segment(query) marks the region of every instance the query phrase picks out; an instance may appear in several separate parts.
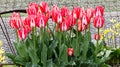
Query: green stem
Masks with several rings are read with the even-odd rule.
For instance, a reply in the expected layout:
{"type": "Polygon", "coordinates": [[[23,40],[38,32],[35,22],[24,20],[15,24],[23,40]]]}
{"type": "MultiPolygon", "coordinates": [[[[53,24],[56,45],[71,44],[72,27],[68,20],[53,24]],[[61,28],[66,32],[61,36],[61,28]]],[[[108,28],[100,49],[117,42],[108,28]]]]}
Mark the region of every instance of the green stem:
{"type": "Polygon", "coordinates": [[[78,38],[79,40],[78,34],[78,30],[77,32],[77,37],[76,44],[78,44],[78,38]]]}
{"type": "Polygon", "coordinates": [[[90,23],[89,25],[89,32],[90,30],[90,23]]]}
{"type": "Polygon", "coordinates": [[[65,42],[66,38],[66,32],[63,32],[64,42],[65,45],[66,43],[65,44],[66,40],[65,42]]]}
{"type": "Polygon", "coordinates": [[[60,66],[60,52],[61,48],[60,50],[61,46],[61,42],[62,32],[57,32],[59,39],[59,45],[58,46],[59,50],[59,54],[58,63],[60,66]]]}
{"type": "MultiPolygon", "coordinates": [[[[96,45],[96,49],[95,52],[96,58],[95,58],[97,61],[97,56],[99,43],[99,40],[95,40],[97,41],[96,45]]],[[[99,34],[99,27],[97,33],[98,31],[98,36],[99,34]]]]}
{"type": "Polygon", "coordinates": [[[32,35],[33,41],[34,49],[36,49],[36,41],[35,43],[36,37],[36,28],[35,26],[32,30],[32,35]]]}
{"type": "Polygon", "coordinates": [[[86,29],[85,31],[85,35],[84,40],[84,45],[83,49],[84,47],[83,56],[83,61],[87,60],[86,59],[87,49],[86,37],[87,37],[86,33],[86,29]]]}
{"type": "MultiPolygon", "coordinates": [[[[98,39],[97,42],[96,47],[98,50],[99,41],[98,39]]],[[[98,36],[99,34],[99,27],[98,29],[98,36]]]]}
{"type": "Polygon", "coordinates": [[[72,36],[71,38],[73,29],[73,27],[71,31],[70,29],[70,47],[72,47],[72,36]]]}
{"type": "Polygon", "coordinates": [[[16,34],[16,39],[18,43],[19,41],[17,30],[15,30],[16,34]]]}

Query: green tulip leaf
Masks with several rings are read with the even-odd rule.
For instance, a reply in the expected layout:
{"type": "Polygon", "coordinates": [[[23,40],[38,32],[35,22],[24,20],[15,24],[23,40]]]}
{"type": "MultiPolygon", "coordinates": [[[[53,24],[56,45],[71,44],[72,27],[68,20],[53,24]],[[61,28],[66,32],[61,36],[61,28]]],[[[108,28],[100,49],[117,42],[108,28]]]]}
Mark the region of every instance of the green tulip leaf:
{"type": "Polygon", "coordinates": [[[31,59],[33,65],[37,65],[39,61],[39,59],[35,50],[31,48],[28,48],[28,52],[31,59]]]}
{"type": "Polygon", "coordinates": [[[42,48],[41,55],[41,63],[42,63],[44,67],[46,67],[47,59],[47,46],[44,44],[42,44],[42,48]]]}

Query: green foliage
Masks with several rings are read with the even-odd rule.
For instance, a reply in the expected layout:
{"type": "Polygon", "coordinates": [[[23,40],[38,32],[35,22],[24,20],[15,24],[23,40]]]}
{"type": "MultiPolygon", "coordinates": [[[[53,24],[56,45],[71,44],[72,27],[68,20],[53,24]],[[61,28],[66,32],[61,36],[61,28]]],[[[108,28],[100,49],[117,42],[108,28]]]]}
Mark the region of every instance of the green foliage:
{"type": "Polygon", "coordinates": [[[115,49],[114,51],[113,49],[109,56],[111,58],[106,62],[109,64],[114,64],[112,65],[116,64],[114,65],[119,64],[120,64],[120,49],[115,49]]]}
{"type": "Polygon", "coordinates": [[[90,31],[87,31],[86,29],[85,33],[84,33],[74,30],[76,32],[73,32],[73,29],[68,32],[55,32],[51,30],[51,33],[49,33],[47,32],[48,28],[42,28],[37,31],[37,29],[33,29],[31,33],[29,35],[26,40],[22,40],[14,44],[16,51],[17,55],[14,55],[9,53],[5,54],[10,58],[11,58],[14,63],[19,66],[22,65],[24,67],[99,67],[103,66],[104,67],[109,67],[103,62],[106,62],[109,58],[104,55],[102,57],[96,56],[103,50],[104,46],[104,42],[102,39],[101,43],[99,40],[99,44],[94,44],[91,40],[91,35],[90,31]],[[70,56],[66,53],[68,53],[68,48],[73,48],[74,50],[74,52],[72,56],[70,56]],[[70,36],[73,34],[74,34],[74,36],[70,36]],[[39,33],[38,35],[35,33],[39,33]]]}
{"type": "MultiPolygon", "coordinates": [[[[24,67],[72,67],[70,66],[77,67],[100,67],[102,66],[107,67],[107,66],[104,62],[110,58],[104,56],[100,57],[97,56],[103,49],[104,44],[102,40],[97,47],[91,40],[91,34],[90,32],[86,32],[85,34],[76,31],[75,36],[73,37],[70,36],[72,35],[68,32],[52,32],[49,34],[47,33],[47,29],[43,28],[39,30],[40,34],[35,36],[35,31],[33,35],[33,31],[25,41],[19,41],[18,43],[14,43],[16,49],[17,55],[14,55],[9,53],[5,54],[10,58],[11,58],[13,62],[17,65],[22,65],[24,67]],[[74,53],[73,56],[68,56],[67,51],[69,47],[72,47],[74,49],[74,53]],[[52,37],[53,39],[50,38],[52,37]]],[[[72,31],[71,31],[72,33],[74,32],[72,31]]]]}

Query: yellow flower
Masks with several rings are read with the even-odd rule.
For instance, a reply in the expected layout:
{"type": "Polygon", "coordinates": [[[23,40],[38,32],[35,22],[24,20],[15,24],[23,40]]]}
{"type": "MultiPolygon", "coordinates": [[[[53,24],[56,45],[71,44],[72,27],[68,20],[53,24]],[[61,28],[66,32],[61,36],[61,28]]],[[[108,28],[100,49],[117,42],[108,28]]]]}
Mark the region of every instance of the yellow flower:
{"type": "Polygon", "coordinates": [[[5,60],[5,56],[0,55],[0,63],[1,63],[5,60]]]}
{"type": "Polygon", "coordinates": [[[103,34],[104,36],[112,30],[107,29],[103,31],[103,34]]]}
{"type": "Polygon", "coordinates": [[[114,19],[110,20],[110,22],[115,23],[116,21],[117,20],[114,19]]]}
{"type": "Polygon", "coordinates": [[[0,55],[4,53],[4,49],[0,48],[0,55]]]}
{"type": "Polygon", "coordinates": [[[5,56],[3,56],[4,51],[5,52],[3,48],[1,47],[3,44],[2,40],[1,42],[0,40],[0,63],[5,63],[5,56]]]}
{"type": "Polygon", "coordinates": [[[113,28],[120,28],[120,23],[115,23],[113,26],[113,28]]]}

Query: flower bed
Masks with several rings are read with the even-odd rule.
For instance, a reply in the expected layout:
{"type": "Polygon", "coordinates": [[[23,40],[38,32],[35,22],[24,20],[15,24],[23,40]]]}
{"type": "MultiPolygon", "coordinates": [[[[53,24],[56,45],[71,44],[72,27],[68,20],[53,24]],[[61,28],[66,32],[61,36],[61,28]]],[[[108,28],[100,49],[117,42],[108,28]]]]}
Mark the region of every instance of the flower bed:
{"type": "Polygon", "coordinates": [[[86,10],[82,7],[74,7],[71,12],[67,7],[58,8],[57,5],[53,5],[51,9],[49,7],[47,3],[45,2],[41,2],[40,4],[34,3],[30,3],[27,9],[26,8],[27,14],[28,15],[23,21],[21,18],[19,13],[15,12],[12,15],[10,21],[10,25],[16,32],[16,42],[14,42],[14,44],[16,51],[16,55],[8,53],[6,55],[10,58],[11,58],[14,63],[19,66],[28,67],[60,67],[58,66],[65,67],[74,66],[85,67],[89,67],[87,66],[94,67],[108,66],[108,65],[104,63],[109,59],[109,58],[104,55],[100,56],[97,55],[105,48],[104,45],[104,38],[101,40],[99,29],[103,27],[104,23],[104,7],[100,6],[96,6],[96,8],[95,9],[91,7],[87,8],[86,10]],[[93,44],[90,30],[90,26],[92,20],[93,21],[93,25],[96,29],[97,30],[96,33],[93,38],[96,40],[96,43],[94,43],[93,44]],[[48,22],[49,19],[53,19],[51,20],[55,23],[55,27],[50,28],[48,22]],[[93,18],[93,20],[90,19],[93,18]]]}

